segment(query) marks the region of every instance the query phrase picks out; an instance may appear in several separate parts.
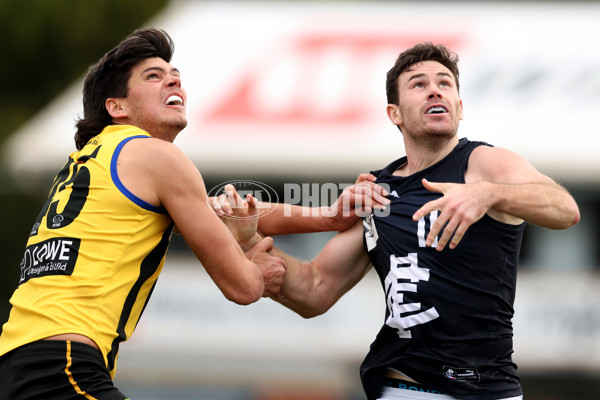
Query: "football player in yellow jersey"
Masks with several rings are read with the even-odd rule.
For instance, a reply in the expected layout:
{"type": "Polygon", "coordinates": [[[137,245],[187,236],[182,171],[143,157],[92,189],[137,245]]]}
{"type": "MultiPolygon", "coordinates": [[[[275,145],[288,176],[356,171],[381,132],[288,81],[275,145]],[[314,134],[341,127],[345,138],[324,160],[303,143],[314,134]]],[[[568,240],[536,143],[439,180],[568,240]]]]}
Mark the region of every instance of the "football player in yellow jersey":
{"type": "MultiPolygon", "coordinates": [[[[285,273],[285,263],[267,253],[273,246],[272,238],[256,238],[240,243],[224,225],[210,206],[201,174],[188,157],[172,143],[181,130],[186,127],[186,93],[182,87],[180,73],[170,62],[174,43],[165,31],[149,28],[135,31],[91,67],[85,80],[83,94],[84,116],[77,122],[76,150],[54,180],[47,200],[33,226],[21,265],[21,280],[11,299],[11,312],[0,337],[0,400],[61,400],[80,399],[121,400],[126,398],[113,384],[119,345],[131,336],[161,271],[172,232],[177,229],[227,299],[245,305],[278,293],[285,273]]],[[[343,192],[344,201],[337,202],[327,211],[335,217],[312,213],[310,218],[288,218],[284,223],[295,232],[307,231],[342,230],[354,224],[357,215],[347,212],[356,202],[366,204],[352,189],[343,192]]],[[[367,189],[376,187],[373,176],[362,175],[356,185],[367,189]]],[[[275,206],[274,214],[284,214],[283,207],[275,206]]]]}
{"type": "MultiPolygon", "coordinates": [[[[149,28],[135,31],[91,67],[85,80],[83,94],[84,116],[77,122],[76,150],[52,183],[48,199],[33,226],[21,265],[21,280],[11,299],[12,308],[0,338],[0,399],[21,400],[83,399],[120,400],[127,398],[112,384],[120,344],[131,336],[161,271],[172,231],[177,230],[227,299],[245,305],[279,292],[286,266],[282,260],[267,253],[272,247],[272,238],[258,239],[239,244],[208,204],[207,194],[201,174],[191,161],[172,142],[186,125],[186,93],[182,87],[180,73],[170,62],[174,43],[165,31],[149,28]]],[[[357,216],[339,213],[336,219],[314,214],[312,218],[288,219],[285,224],[300,224],[293,231],[341,230],[352,225],[357,216]]],[[[374,176],[363,176],[359,185],[372,189],[374,176]]]]}
{"type": "Polygon", "coordinates": [[[21,281],[11,300],[12,308],[0,340],[0,398],[13,400],[40,399],[126,399],[112,384],[119,344],[131,335],[161,270],[171,234],[175,226],[228,300],[241,304],[249,304],[277,289],[286,270],[282,260],[265,253],[272,245],[271,238],[250,249],[240,247],[209,206],[202,177],[196,167],[172,142],[187,123],[185,111],[186,97],[178,70],[170,64],[173,48],[172,40],[164,31],[145,29],[134,32],[90,69],[84,84],[84,117],[77,123],[76,149],[55,179],[49,197],[32,230],[21,267],[21,281]]]}

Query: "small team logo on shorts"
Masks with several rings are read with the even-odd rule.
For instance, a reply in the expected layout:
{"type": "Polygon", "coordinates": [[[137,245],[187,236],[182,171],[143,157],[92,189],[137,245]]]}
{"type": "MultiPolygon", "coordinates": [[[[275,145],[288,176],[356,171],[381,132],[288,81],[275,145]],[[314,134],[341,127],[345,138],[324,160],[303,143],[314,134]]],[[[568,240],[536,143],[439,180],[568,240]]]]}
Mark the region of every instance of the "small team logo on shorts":
{"type": "Polygon", "coordinates": [[[445,377],[452,380],[461,381],[467,381],[476,382],[480,381],[480,375],[476,368],[460,368],[448,366],[443,366],[443,373],[445,377]]]}

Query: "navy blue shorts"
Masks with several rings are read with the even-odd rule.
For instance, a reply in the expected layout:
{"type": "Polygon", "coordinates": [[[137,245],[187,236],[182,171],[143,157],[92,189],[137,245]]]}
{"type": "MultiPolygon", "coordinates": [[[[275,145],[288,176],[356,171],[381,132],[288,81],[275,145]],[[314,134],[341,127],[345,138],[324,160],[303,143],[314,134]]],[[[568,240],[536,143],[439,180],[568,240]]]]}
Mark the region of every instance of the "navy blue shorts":
{"type": "Polygon", "coordinates": [[[114,386],[101,354],[98,350],[86,344],[69,341],[49,341],[34,342],[16,349],[0,357],[0,400],[127,400],[126,396],[121,393],[114,386]]]}

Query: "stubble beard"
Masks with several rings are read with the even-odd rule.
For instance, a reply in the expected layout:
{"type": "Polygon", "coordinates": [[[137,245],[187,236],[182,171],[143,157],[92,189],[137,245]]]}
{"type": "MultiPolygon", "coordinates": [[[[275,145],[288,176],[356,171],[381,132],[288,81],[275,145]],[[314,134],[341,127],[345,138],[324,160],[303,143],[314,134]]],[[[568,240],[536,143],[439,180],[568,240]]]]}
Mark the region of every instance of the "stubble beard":
{"type": "Polygon", "coordinates": [[[407,132],[405,133],[416,146],[427,149],[431,151],[436,151],[445,147],[449,141],[451,141],[457,134],[457,127],[452,126],[440,127],[427,127],[425,126],[415,132],[407,132]]]}
{"type": "Polygon", "coordinates": [[[177,118],[169,118],[159,122],[143,121],[136,125],[147,132],[154,137],[173,142],[177,136],[188,124],[187,120],[184,116],[180,116],[177,118]]]}
{"type": "Polygon", "coordinates": [[[188,123],[185,117],[181,117],[178,121],[174,121],[173,123],[165,124],[166,125],[164,129],[167,140],[173,141],[182,130],[187,127],[188,123]]]}

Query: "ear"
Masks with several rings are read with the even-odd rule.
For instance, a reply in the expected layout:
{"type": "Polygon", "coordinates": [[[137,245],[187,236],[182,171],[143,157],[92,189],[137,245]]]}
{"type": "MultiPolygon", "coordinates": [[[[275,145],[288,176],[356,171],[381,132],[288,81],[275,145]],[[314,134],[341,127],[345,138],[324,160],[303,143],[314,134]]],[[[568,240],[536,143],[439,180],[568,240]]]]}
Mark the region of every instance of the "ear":
{"type": "Polygon", "coordinates": [[[112,118],[117,119],[125,118],[128,116],[125,105],[125,99],[119,98],[108,98],[105,102],[105,106],[109,114],[112,118]]]}
{"type": "Polygon", "coordinates": [[[402,122],[402,118],[400,110],[398,105],[392,104],[388,104],[386,110],[388,117],[393,124],[396,125],[400,125],[402,122]]]}
{"type": "Polygon", "coordinates": [[[463,120],[463,105],[462,100],[460,100],[459,105],[460,106],[459,109],[459,120],[463,120]]]}

